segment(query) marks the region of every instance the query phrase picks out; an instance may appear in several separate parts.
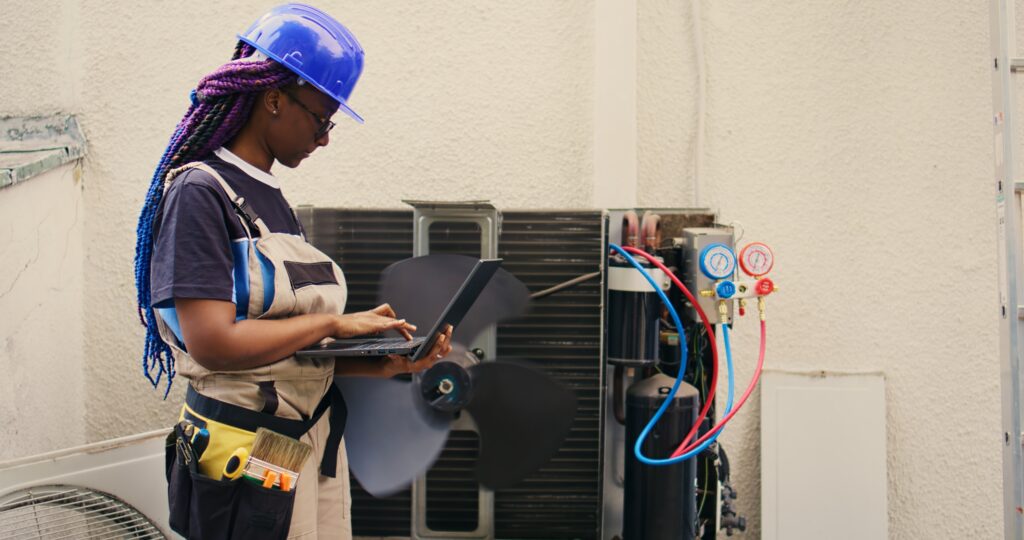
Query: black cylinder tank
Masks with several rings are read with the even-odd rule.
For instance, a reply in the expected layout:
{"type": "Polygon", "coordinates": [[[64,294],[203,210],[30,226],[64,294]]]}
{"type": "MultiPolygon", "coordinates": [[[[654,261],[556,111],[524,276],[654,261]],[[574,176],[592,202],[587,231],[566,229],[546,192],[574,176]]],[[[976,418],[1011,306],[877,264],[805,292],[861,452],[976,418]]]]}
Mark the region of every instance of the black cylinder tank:
{"type": "MultiPolygon", "coordinates": [[[[696,458],[669,466],[649,466],[638,461],[634,453],[634,446],[642,431],[671,390],[675,379],[659,374],[633,384],[627,391],[626,404],[626,449],[623,530],[623,540],[691,540],[695,538],[696,504],[696,458]]],[[[696,388],[683,382],[665,413],[645,440],[642,450],[645,457],[660,459],[668,458],[692,427],[698,415],[699,395],[696,388]]]]}
{"type": "MultiPolygon", "coordinates": [[[[635,269],[620,256],[612,255],[608,262],[608,343],[607,358],[610,363],[631,366],[642,366],[653,365],[658,359],[659,322],[662,305],[658,295],[635,269]]],[[[657,277],[663,276],[660,270],[654,269],[643,259],[640,264],[657,277]]]]}

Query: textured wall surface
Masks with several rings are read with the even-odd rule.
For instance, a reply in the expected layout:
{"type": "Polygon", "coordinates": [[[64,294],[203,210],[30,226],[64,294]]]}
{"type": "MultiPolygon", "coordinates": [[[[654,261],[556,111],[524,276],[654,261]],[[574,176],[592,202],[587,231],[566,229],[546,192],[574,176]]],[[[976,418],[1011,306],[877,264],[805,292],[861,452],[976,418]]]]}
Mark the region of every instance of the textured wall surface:
{"type": "MultiPolygon", "coordinates": [[[[402,207],[401,199],[491,199],[501,207],[583,207],[590,199],[591,84],[592,6],[588,3],[385,3],[364,1],[318,3],[341,20],[357,35],[367,52],[365,72],[349,102],[368,121],[362,127],[339,114],[331,143],[296,170],[276,168],[291,203],[327,206],[402,207]]],[[[166,404],[144,383],[138,366],[142,336],[136,322],[132,266],[138,210],[154,168],[197,80],[229,58],[238,34],[274,2],[152,3],[127,11],[117,4],[85,1],[82,10],[82,25],[103,30],[85,35],[83,54],[90,67],[84,79],[81,117],[90,145],[87,203],[101,219],[88,221],[87,235],[107,240],[92,247],[86,264],[87,301],[105,314],[87,321],[88,382],[94,398],[88,406],[87,423],[95,438],[120,435],[163,426],[179,403],[180,384],[166,404]]]]}
{"type": "Polygon", "coordinates": [[[0,112],[9,115],[22,115],[73,110],[81,90],[78,84],[84,69],[80,48],[81,22],[79,18],[80,0],[43,0],[39,2],[29,2],[14,0],[1,0],[0,7],[8,24],[0,35],[0,44],[4,53],[0,59],[0,95],[4,96],[0,104],[0,112]]]}
{"type": "MultiPolygon", "coordinates": [[[[690,1],[637,0],[637,188],[639,205],[692,206],[698,106],[697,66],[705,66],[707,79],[700,181],[703,204],[719,210],[723,223],[739,219],[746,227],[745,240],[765,240],[777,249],[780,293],[770,304],[768,364],[780,370],[884,371],[887,379],[890,533],[892,539],[1000,536],[999,377],[997,340],[987,4],[952,2],[788,3],[702,2],[697,26],[690,1]],[[693,36],[699,27],[704,53],[698,60],[693,36]]],[[[368,51],[366,71],[350,103],[369,120],[363,127],[341,118],[330,144],[297,170],[277,170],[292,203],[397,208],[402,198],[490,198],[503,208],[587,206],[593,191],[594,41],[594,2],[377,2],[354,0],[319,3],[353,29],[368,51]]],[[[0,56],[0,113],[69,111],[78,114],[91,146],[84,177],[85,233],[85,354],[86,428],[90,441],[162,427],[173,415],[181,385],[165,403],[141,379],[132,269],[135,222],[148,179],[196,81],[230,56],[235,34],[274,2],[155,2],[125,7],[95,0],[71,0],[31,3],[0,0],[6,19],[20,21],[0,34],[0,49],[22,53],[0,56]]],[[[757,395],[723,439],[733,461],[739,511],[751,519],[747,539],[760,536],[757,395]]],[[[745,381],[752,371],[755,327],[749,322],[737,326],[738,377],[745,381]]]]}
{"type": "MultiPolygon", "coordinates": [[[[890,538],[1001,537],[1000,408],[991,111],[988,4],[952,2],[846,3],[822,2],[752,3],[702,2],[708,104],[703,183],[706,204],[719,210],[722,222],[737,220],[747,227],[744,240],[765,240],[777,250],[776,278],[783,290],[769,302],[769,367],[789,370],[882,371],[887,379],[890,538]]],[[[693,27],[689,2],[647,0],[639,6],[639,204],[692,204],[691,171],[696,109],[693,27]]],[[[760,493],[758,395],[722,438],[732,460],[741,513],[752,519],[747,538],[758,538],[760,493]]],[[[750,319],[736,326],[738,380],[749,380],[755,360],[756,324],[750,319]]]]}
{"type": "Polygon", "coordinates": [[[79,170],[75,164],[67,164],[0,191],[0,374],[0,461],[85,443],[85,388],[83,338],[83,220],[85,212],[79,170]]]}

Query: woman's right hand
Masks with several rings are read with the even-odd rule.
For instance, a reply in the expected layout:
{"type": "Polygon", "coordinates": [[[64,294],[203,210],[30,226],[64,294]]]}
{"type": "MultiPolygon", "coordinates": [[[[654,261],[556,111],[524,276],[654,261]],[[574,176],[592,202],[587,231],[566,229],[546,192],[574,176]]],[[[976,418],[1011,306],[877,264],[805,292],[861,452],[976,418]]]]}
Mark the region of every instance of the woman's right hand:
{"type": "Polygon", "coordinates": [[[341,315],[337,317],[334,332],[334,338],[350,338],[359,336],[376,335],[388,330],[396,330],[407,340],[412,340],[412,332],[416,331],[416,326],[409,323],[404,319],[397,319],[394,310],[387,304],[383,304],[371,310],[367,311],[341,315]]]}

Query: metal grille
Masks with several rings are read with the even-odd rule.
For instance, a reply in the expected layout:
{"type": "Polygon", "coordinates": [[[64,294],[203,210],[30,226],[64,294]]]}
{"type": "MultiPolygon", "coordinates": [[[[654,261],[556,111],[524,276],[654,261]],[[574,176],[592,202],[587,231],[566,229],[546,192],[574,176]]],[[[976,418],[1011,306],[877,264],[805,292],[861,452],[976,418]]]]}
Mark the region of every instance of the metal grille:
{"type": "Polygon", "coordinates": [[[19,491],[0,499],[0,538],[21,540],[50,539],[164,539],[165,537],[149,519],[126,503],[107,494],[80,487],[51,485],[31,488],[19,491]]]}
{"type": "Polygon", "coordinates": [[[480,436],[474,431],[453,430],[441,455],[427,474],[426,519],[428,527],[432,530],[461,532],[477,530],[478,525],[479,487],[472,472],[473,465],[479,455],[480,436]]]}
{"type": "MultiPolygon", "coordinates": [[[[536,301],[527,318],[497,328],[497,357],[529,359],[577,393],[579,408],[570,436],[553,460],[544,468],[512,488],[495,492],[495,530],[497,538],[598,539],[600,526],[601,488],[600,409],[600,336],[601,282],[597,278],[536,301]]],[[[600,271],[602,259],[602,218],[600,212],[544,211],[504,212],[498,255],[505,260],[503,267],[525,283],[531,291],[539,291],[584,274],[600,271]]],[[[375,302],[380,271],[392,262],[411,256],[413,240],[412,211],[308,209],[300,212],[312,243],[333,257],[345,271],[350,293],[347,311],[370,309],[375,302]]],[[[475,486],[464,486],[464,479],[471,476],[472,460],[458,459],[468,443],[460,433],[455,431],[440,460],[428,474],[428,517],[431,529],[464,530],[471,525],[464,516],[476,514],[475,486]]],[[[356,536],[410,536],[411,490],[385,499],[374,499],[353,483],[353,523],[356,536]]],[[[431,252],[479,254],[479,230],[474,224],[435,224],[431,230],[431,252]]]]}
{"type": "MultiPolygon", "coordinates": [[[[334,259],[344,271],[349,294],[345,312],[368,310],[376,306],[379,276],[388,265],[411,256],[413,249],[413,232],[412,211],[321,209],[300,208],[297,213],[302,220],[309,241],[334,259]]],[[[363,490],[354,477],[351,483],[353,528],[355,536],[411,536],[411,488],[386,498],[374,498],[363,490]]]]}
{"type": "MultiPolygon", "coordinates": [[[[504,358],[522,358],[535,362],[556,379],[574,390],[578,400],[578,412],[567,441],[548,465],[516,486],[495,492],[495,531],[498,538],[597,538],[599,533],[601,474],[600,437],[600,350],[601,282],[595,279],[535,301],[527,318],[498,327],[498,356],[504,358]]],[[[511,212],[505,214],[498,252],[505,259],[504,268],[523,281],[531,291],[540,291],[579,276],[600,270],[602,261],[601,214],[597,212],[511,212]]]]}

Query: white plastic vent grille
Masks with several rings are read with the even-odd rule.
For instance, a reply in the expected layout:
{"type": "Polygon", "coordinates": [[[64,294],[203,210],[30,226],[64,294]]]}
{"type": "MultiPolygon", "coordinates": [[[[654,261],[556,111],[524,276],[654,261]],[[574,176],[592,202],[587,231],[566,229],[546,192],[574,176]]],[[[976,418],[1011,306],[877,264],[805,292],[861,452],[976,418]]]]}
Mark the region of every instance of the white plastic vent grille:
{"type": "Polygon", "coordinates": [[[90,539],[162,539],[166,538],[150,520],[126,503],[109,495],[89,489],[71,486],[50,485],[25,489],[0,498],[0,539],[27,540],[90,539]]]}

